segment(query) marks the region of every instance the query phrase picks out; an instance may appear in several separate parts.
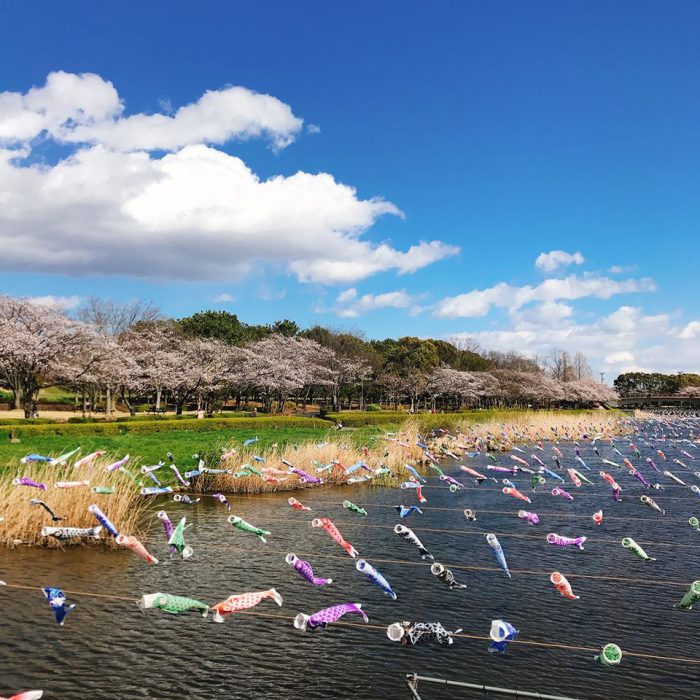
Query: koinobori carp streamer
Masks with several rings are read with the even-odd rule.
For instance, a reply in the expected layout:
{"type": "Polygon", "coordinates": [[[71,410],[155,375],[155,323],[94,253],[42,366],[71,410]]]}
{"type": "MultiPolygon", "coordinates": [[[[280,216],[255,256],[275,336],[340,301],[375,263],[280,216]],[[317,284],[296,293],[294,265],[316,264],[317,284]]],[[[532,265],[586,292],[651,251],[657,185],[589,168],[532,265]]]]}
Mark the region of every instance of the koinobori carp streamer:
{"type": "Polygon", "coordinates": [[[440,622],[416,622],[404,621],[393,623],[387,627],[387,635],[390,640],[406,645],[412,646],[425,641],[435,641],[440,644],[453,644],[453,637],[461,632],[462,628],[452,631],[446,630],[440,622]]]}
{"type": "Polygon", "coordinates": [[[174,529],[167,543],[184,559],[190,558],[193,554],[192,546],[186,545],[184,535],[186,529],[191,526],[186,525],[186,517],[183,516],[176,527],[174,529]]]}
{"type": "Polygon", "coordinates": [[[365,623],[370,621],[363,609],[361,603],[345,603],[323,609],[311,615],[300,613],[294,618],[294,627],[300,630],[311,630],[319,628],[325,628],[328,624],[336,622],[347,614],[355,613],[361,615],[365,623]]]}
{"type": "Polygon", "coordinates": [[[293,567],[300,575],[310,583],[316,586],[328,585],[332,583],[332,578],[323,578],[315,576],[313,569],[310,563],[307,561],[299,559],[294,553],[288,553],[285,558],[286,563],[293,567]]]}
{"type": "Polygon", "coordinates": [[[76,608],[77,604],[66,605],[67,600],[65,595],[61,589],[56,587],[45,587],[42,590],[48,601],[50,607],[55,617],[57,623],[62,626],[67,615],[76,608]]]}
{"type": "Polygon", "coordinates": [[[356,569],[377,586],[383,590],[385,594],[395,600],[397,599],[397,596],[389,583],[381,573],[372,565],[364,559],[361,559],[356,562],[356,569]]]}
{"type": "Polygon", "coordinates": [[[550,577],[550,580],[557,590],[563,597],[571,599],[579,599],[581,596],[574,595],[572,589],[571,585],[564,575],[559,572],[553,572],[550,577]]]}
{"type": "Polygon", "coordinates": [[[597,661],[603,665],[610,667],[619,665],[622,659],[622,651],[618,645],[610,643],[605,645],[597,656],[593,657],[595,661],[597,661]]]}
{"type": "Polygon", "coordinates": [[[430,566],[431,573],[447,585],[451,589],[465,589],[467,588],[466,584],[459,583],[455,578],[453,572],[437,561],[430,566]]]}
{"type": "Polygon", "coordinates": [[[489,533],[485,536],[487,541],[492,550],[497,562],[510,579],[511,577],[503,550],[495,534],[493,533],[489,533]]]}
{"type": "Polygon", "coordinates": [[[674,607],[684,610],[691,610],[693,606],[700,601],[700,580],[694,580],[691,584],[688,590],[674,607]]]}
{"type": "Polygon", "coordinates": [[[505,653],[507,644],[517,638],[519,631],[511,624],[504,620],[493,620],[491,626],[489,635],[492,641],[488,648],[488,652],[494,652],[505,653]]]}
{"type": "Polygon", "coordinates": [[[119,535],[119,531],[109,518],[104,514],[97,504],[91,504],[88,508],[88,510],[100,523],[111,536],[115,538],[119,535]]]}
{"type": "Polygon", "coordinates": [[[572,546],[576,546],[583,551],[584,548],[584,544],[587,538],[586,536],[573,537],[568,537],[562,536],[556,533],[549,533],[546,538],[548,543],[559,547],[572,546]]]}
{"type": "Polygon", "coordinates": [[[321,528],[354,559],[357,556],[358,552],[350,543],[345,540],[338,529],[330,519],[324,517],[322,518],[316,518],[312,520],[311,525],[315,528],[321,528]]]}
{"type": "Polygon", "coordinates": [[[192,610],[202,611],[202,616],[206,617],[209,610],[209,606],[202,602],[192,598],[162,593],[159,593],[143,595],[138,605],[143,609],[149,609],[153,608],[162,610],[171,614],[180,614],[192,610]]]}
{"type": "Polygon", "coordinates": [[[272,599],[278,606],[282,606],[283,602],[282,596],[273,588],[264,591],[250,592],[239,594],[235,594],[223,601],[209,608],[214,614],[213,618],[216,623],[224,623],[224,615],[229,615],[235,612],[247,609],[255,606],[265,599],[272,599]]]}
{"type": "Polygon", "coordinates": [[[60,527],[43,527],[41,531],[41,536],[46,537],[50,536],[60,540],[67,540],[75,538],[81,538],[100,539],[100,534],[102,530],[102,526],[96,526],[92,528],[60,527]]]}
{"type": "Polygon", "coordinates": [[[254,534],[264,543],[268,542],[265,537],[271,534],[271,532],[252,525],[241,518],[239,516],[231,515],[227,519],[230,524],[243,532],[254,534]]]}
{"type": "Polygon", "coordinates": [[[159,564],[158,559],[148,552],[145,547],[136,537],[119,534],[115,539],[116,543],[129,549],[135,554],[146,561],[149,564],[159,564]]]}
{"type": "Polygon", "coordinates": [[[625,537],[622,541],[622,546],[631,552],[636,556],[641,559],[645,561],[655,561],[655,559],[649,556],[641,546],[633,539],[629,537],[625,537]]]}
{"type": "Polygon", "coordinates": [[[434,558],[432,554],[426,549],[420,540],[411,529],[401,524],[397,524],[394,528],[394,532],[407,541],[415,545],[418,549],[422,559],[428,559],[433,560],[434,558]]]}
{"type": "Polygon", "coordinates": [[[528,522],[533,525],[537,525],[540,521],[539,517],[536,513],[523,510],[518,510],[517,514],[519,518],[528,522]]]}

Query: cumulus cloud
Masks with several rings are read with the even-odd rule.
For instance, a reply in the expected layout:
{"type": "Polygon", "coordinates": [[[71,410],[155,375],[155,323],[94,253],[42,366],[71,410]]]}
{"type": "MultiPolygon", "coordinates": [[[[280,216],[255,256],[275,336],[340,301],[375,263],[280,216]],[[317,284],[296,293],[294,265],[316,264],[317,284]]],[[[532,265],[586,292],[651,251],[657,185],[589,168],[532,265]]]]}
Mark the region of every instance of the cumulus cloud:
{"type": "Polygon", "coordinates": [[[230,294],[226,293],[222,293],[214,297],[212,301],[215,303],[229,303],[234,301],[235,297],[230,294]]]}
{"type": "Polygon", "coordinates": [[[344,303],[349,302],[353,300],[357,297],[357,290],[354,288],[348,288],[342,292],[338,295],[336,301],[339,303],[344,303]]]}
{"type": "Polygon", "coordinates": [[[290,269],[297,274],[301,282],[338,283],[350,283],[384,270],[394,269],[400,274],[412,273],[422,268],[459,252],[459,247],[442,243],[438,241],[422,242],[409,248],[406,252],[397,251],[387,244],[383,244],[369,248],[364,241],[355,240],[347,242],[346,250],[350,257],[337,256],[320,258],[313,260],[293,260],[290,265],[290,269]]]}
{"type": "Polygon", "coordinates": [[[274,290],[265,283],[261,283],[258,287],[257,292],[258,297],[266,301],[278,301],[284,299],[286,296],[286,289],[274,290]]]}
{"type": "Polygon", "coordinates": [[[578,276],[572,275],[565,278],[550,278],[535,286],[528,285],[520,287],[512,286],[506,283],[501,283],[484,290],[476,290],[463,294],[443,299],[436,307],[434,314],[440,318],[479,317],[487,315],[493,306],[516,310],[531,302],[553,302],[559,300],[574,300],[587,297],[606,299],[618,294],[640,292],[654,291],[656,287],[653,280],[646,278],[617,281],[606,277],[590,275],[578,276]]]}
{"type": "Polygon", "coordinates": [[[692,321],[687,324],[679,333],[679,338],[684,339],[692,339],[700,335],[700,321],[692,321]]]}
{"type": "Polygon", "coordinates": [[[620,351],[611,353],[604,358],[605,365],[611,365],[624,364],[631,363],[635,361],[635,357],[633,353],[628,351],[620,351]]]}
{"type": "Polygon", "coordinates": [[[28,299],[31,303],[39,305],[48,306],[57,309],[66,311],[73,310],[81,305],[84,298],[78,295],[65,296],[45,295],[43,296],[39,296],[29,297],[28,299]]]}
{"type": "Polygon", "coordinates": [[[553,324],[542,314],[511,315],[511,327],[496,330],[472,331],[449,335],[453,338],[475,341],[485,348],[501,350],[515,350],[530,356],[544,357],[555,347],[573,352],[580,351],[584,353],[595,370],[603,370],[613,377],[624,371],[696,371],[700,363],[700,346],[690,338],[680,338],[680,329],[673,324],[671,314],[646,315],[640,307],[622,306],[611,313],[591,323],[583,323],[571,317],[553,324]]]}
{"type": "Polygon", "coordinates": [[[375,295],[373,294],[366,294],[358,298],[355,289],[349,289],[340,294],[337,300],[340,304],[350,302],[348,306],[336,307],[335,311],[337,315],[347,318],[352,318],[360,316],[370,311],[385,308],[407,308],[413,304],[416,299],[404,290],[389,292],[375,295]]]}
{"type": "Polygon", "coordinates": [[[268,137],[276,147],[285,146],[303,126],[288,106],[273,97],[234,87],[212,92],[170,114],[125,116],[123,103],[112,84],[94,74],[51,73],[44,86],[24,93],[0,93],[0,269],[8,271],[54,272],[75,275],[118,274],[165,280],[229,281],[262,264],[273,264],[292,273],[301,281],[327,284],[352,283],[380,272],[411,273],[457,252],[459,248],[437,241],[421,242],[401,252],[386,242],[375,243],[364,237],[380,216],[403,216],[397,206],[379,197],[362,200],[353,187],[336,181],[330,173],[301,173],[260,179],[241,159],[211,146],[235,138],[268,137]],[[39,135],[73,145],[73,152],[54,164],[40,164],[28,158],[39,135]]]}
{"type": "Polygon", "coordinates": [[[124,115],[124,104],[112,83],[95,74],[73,74],[60,71],[50,73],[44,86],[31,88],[27,93],[0,92],[0,139],[9,142],[29,141],[44,133],[59,142],[78,144],[101,144],[116,150],[176,150],[186,145],[198,143],[222,144],[235,138],[267,137],[277,149],[290,144],[303,126],[303,120],[295,116],[288,105],[269,95],[260,94],[243,87],[235,86],[205,92],[197,101],[173,111],[169,103],[160,105],[167,113],[124,115]]]}
{"type": "Polygon", "coordinates": [[[552,301],[548,301],[534,307],[519,311],[514,312],[512,316],[515,320],[521,323],[530,323],[545,326],[551,326],[556,325],[571,317],[573,313],[573,306],[552,301]]]}
{"type": "Polygon", "coordinates": [[[540,253],[535,262],[537,268],[545,272],[552,272],[561,267],[566,267],[573,264],[581,265],[586,261],[580,251],[572,254],[561,250],[555,250],[547,253],[540,253]]]}

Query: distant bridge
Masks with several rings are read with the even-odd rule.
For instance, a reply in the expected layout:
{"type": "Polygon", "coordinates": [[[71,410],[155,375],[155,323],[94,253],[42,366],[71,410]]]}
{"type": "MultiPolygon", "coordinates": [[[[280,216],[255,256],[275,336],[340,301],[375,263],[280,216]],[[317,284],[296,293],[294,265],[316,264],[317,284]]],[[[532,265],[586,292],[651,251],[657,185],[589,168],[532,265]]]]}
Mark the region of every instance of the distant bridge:
{"type": "Polygon", "coordinates": [[[669,396],[647,396],[627,397],[608,402],[609,407],[626,408],[640,408],[638,409],[663,407],[674,408],[687,408],[700,409],[700,397],[687,397],[675,395],[669,396]]]}

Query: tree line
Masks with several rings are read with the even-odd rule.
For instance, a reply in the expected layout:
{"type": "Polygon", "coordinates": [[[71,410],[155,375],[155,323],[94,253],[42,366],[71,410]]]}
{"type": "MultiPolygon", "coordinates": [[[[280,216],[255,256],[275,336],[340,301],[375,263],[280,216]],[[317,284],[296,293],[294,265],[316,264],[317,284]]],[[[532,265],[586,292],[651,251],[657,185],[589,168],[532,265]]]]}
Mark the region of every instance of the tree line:
{"type": "Polygon", "coordinates": [[[628,372],[620,375],[614,380],[613,385],[621,397],[643,397],[666,396],[674,395],[692,397],[700,397],[700,374],[692,373],[665,374],[659,373],[628,372]]]}
{"type": "Polygon", "coordinates": [[[303,409],[312,403],[336,411],[344,407],[406,407],[410,410],[458,410],[468,407],[521,406],[590,406],[616,398],[615,391],[593,380],[584,356],[555,351],[541,362],[514,352],[485,351],[472,344],[413,337],[368,341],[359,333],[318,326],[305,329],[286,319],[267,325],[249,325],[227,311],[203,311],[182,319],[165,319],[153,305],[141,302],[122,304],[103,299],[90,299],[74,316],[28,299],[0,296],[0,384],[12,392],[14,407],[23,409],[26,417],[36,415],[40,388],[59,384],[73,389],[81,398],[84,414],[100,403],[109,414],[117,401],[133,413],[144,403],[158,411],[168,404],[179,414],[192,407],[202,416],[222,408],[246,409],[252,401],[265,412],[284,411],[292,401],[303,409]]]}

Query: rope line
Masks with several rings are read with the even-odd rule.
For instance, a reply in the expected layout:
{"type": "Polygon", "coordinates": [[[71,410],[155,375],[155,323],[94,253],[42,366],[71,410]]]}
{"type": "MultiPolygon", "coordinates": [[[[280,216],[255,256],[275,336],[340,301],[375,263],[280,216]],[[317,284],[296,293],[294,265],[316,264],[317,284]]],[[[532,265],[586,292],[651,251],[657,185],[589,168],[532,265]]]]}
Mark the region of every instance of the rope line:
{"type": "MultiPolygon", "coordinates": [[[[509,643],[553,649],[580,651],[599,653],[600,649],[596,647],[518,638],[509,643]]],[[[700,659],[685,657],[669,656],[623,650],[624,656],[658,661],[700,665],[700,659]]],[[[63,589],[64,593],[77,596],[96,597],[134,603],[138,603],[139,598],[115,595],[63,589]]],[[[283,620],[293,624],[294,618],[280,613],[273,613],[249,610],[235,612],[237,614],[263,618],[283,620]]],[[[341,620],[333,624],[345,627],[358,629],[386,631],[386,626],[367,623],[358,623],[341,620]]],[[[490,636],[470,634],[462,632],[452,635],[456,638],[483,641],[491,641],[490,636]]],[[[41,591],[41,587],[9,583],[4,587],[22,590],[41,591]]]]}
{"type": "MultiPolygon", "coordinates": [[[[299,483],[298,487],[267,492],[250,493],[227,491],[222,487],[218,490],[228,496],[239,498],[244,497],[254,497],[260,500],[265,498],[264,493],[272,493],[278,495],[283,493],[319,491],[319,487],[305,487],[299,483]]],[[[609,492],[604,490],[593,493],[569,486],[569,489],[574,489],[573,496],[578,497],[595,497],[600,498],[609,492]]],[[[456,491],[455,494],[468,491],[502,493],[502,488],[474,487],[465,486],[456,491]]],[[[690,501],[695,499],[688,486],[675,485],[679,488],[686,488],[689,492],[689,496],[669,496],[662,494],[659,498],[666,500],[677,500],[690,501]]],[[[211,492],[205,491],[186,492],[182,491],[178,493],[195,497],[211,496],[211,492]]],[[[449,487],[429,484],[424,484],[420,487],[424,490],[428,489],[450,491],[449,487]]],[[[349,484],[342,482],[337,484],[329,484],[333,488],[337,487],[363,485],[372,487],[376,485],[370,483],[349,484]]],[[[534,493],[554,498],[546,491],[535,491],[534,493]]],[[[627,492],[627,497],[634,498],[639,494],[633,495],[627,492]]],[[[623,488],[623,499],[625,492],[623,488]]]]}
{"type": "MultiPolygon", "coordinates": [[[[484,537],[488,532],[447,529],[416,526],[410,528],[418,533],[423,532],[429,532],[461,536],[477,536],[484,537]]],[[[383,525],[351,521],[339,521],[333,520],[334,524],[340,528],[345,527],[351,528],[358,527],[377,529],[388,529],[393,530],[394,525],[383,525]]],[[[546,541],[546,535],[534,535],[500,532],[493,532],[498,537],[546,541]]],[[[655,542],[647,540],[640,540],[640,544],[644,544],[653,546],[678,547],[693,549],[700,545],[673,543],[655,542]]],[[[308,524],[308,521],[270,517],[265,517],[265,522],[277,522],[293,524],[308,524]]],[[[592,542],[608,544],[620,544],[622,540],[617,540],[594,537],[587,537],[587,542],[592,542]]]]}
{"type": "MultiPolygon", "coordinates": [[[[619,576],[611,576],[591,574],[567,573],[567,578],[581,578],[614,582],[637,583],[644,585],[668,585],[686,588],[690,585],[689,581],[648,579],[619,576]]],[[[426,567],[430,567],[433,562],[414,561],[398,559],[392,559],[371,557],[367,559],[372,563],[377,563],[426,567]]],[[[495,567],[442,563],[446,568],[464,571],[477,571],[503,573],[502,569],[495,567]]],[[[237,548],[231,552],[232,554],[243,553],[257,554],[262,553],[286,556],[290,550],[271,550],[266,547],[262,549],[243,549],[237,548]]],[[[296,551],[297,556],[329,559],[348,560],[348,556],[331,554],[296,551]]],[[[509,569],[512,574],[535,575],[549,578],[551,571],[522,569],[509,569]]],[[[216,550],[226,548],[222,545],[199,545],[197,550],[216,550]]]]}
{"type": "MultiPolygon", "coordinates": [[[[687,523],[687,519],[683,518],[669,518],[659,515],[659,517],[638,517],[605,515],[606,520],[640,521],[644,522],[665,523],[687,523]]],[[[592,515],[580,514],[573,514],[550,511],[541,511],[538,509],[537,513],[542,516],[560,518],[578,518],[590,520],[592,515]]],[[[510,515],[515,515],[517,511],[493,510],[481,508],[474,508],[479,513],[510,515]]],[[[443,511],[462,512],[465,508],[455,508],[427,506],[423,510],[430,511],[443,511]]],[[[387,508],[394,509],[395,506],[388,504],[366,503],[357,503],[360,507],[375,508],[387,508]]],[[[313,501],[315,505],[320,503],[325,506],[329,505],[338,506],[343,506],[342,502],[313,501]]],[[[700,505],[697,510],[700,511],[700,505]]]]}

